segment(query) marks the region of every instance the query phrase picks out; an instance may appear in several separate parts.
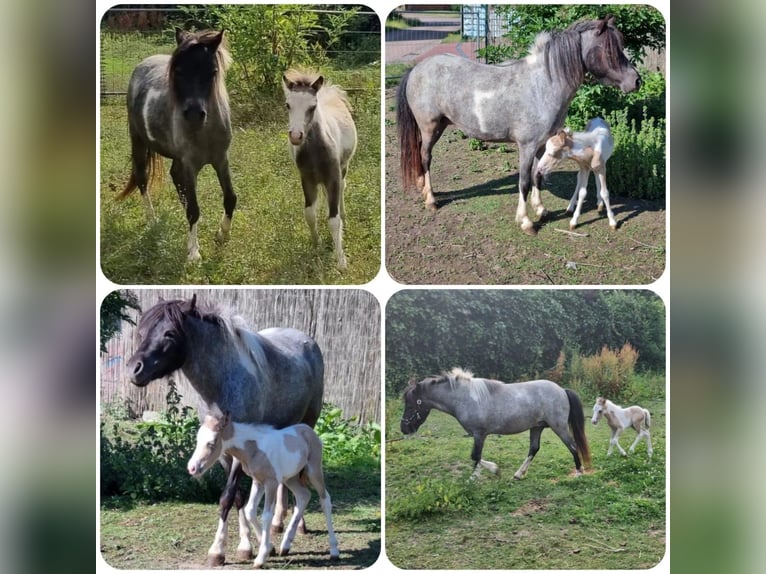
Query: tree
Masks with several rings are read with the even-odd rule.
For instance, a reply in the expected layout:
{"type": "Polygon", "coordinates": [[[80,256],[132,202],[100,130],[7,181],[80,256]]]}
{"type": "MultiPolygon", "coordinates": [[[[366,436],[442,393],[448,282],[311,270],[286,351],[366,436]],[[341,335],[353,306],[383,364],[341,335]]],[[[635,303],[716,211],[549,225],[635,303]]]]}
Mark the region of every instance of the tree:
{"type": "Polygon", "coordinates": [[[100,327],[100,352],[106,353],[106,344],[116,333],[120,331],[122,320],[134,325],[135,322],[126,310],[131,309],[140,311],[140,307],[137,296],[133,292],[127,291],[114,291],[108,294],[104,299],[101,306],[100,327]]]}

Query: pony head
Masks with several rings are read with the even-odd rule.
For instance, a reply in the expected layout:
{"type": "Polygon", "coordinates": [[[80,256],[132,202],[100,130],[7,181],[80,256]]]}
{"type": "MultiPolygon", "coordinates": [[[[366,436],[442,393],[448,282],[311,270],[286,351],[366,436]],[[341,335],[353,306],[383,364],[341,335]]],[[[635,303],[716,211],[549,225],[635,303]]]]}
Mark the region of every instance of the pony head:
{"type": "Polygon", "coordinates": [[[283,75],[282,82],[285,99],[285,106],[288,112],[288,135],[290,143],[297,146],[302,144],[309,127],[313,121],[317,103],[317,95],[324,83],[324,77],[315,73],[305,72],[299,72],[295,70],[290,70],[283,75]]]}
{"type": "Polygon", "coordinates": [[[176,38],[177,46],[171,57],[169,68],[169,77],[173,103],[180,111],[183,118],[189,127],[197,129],[203,126],[207,118],[209,104],[214,97],[220,97],[221,92],[225,93],[223,86],[223,77],[231,59],[224,45],[224,32],[206,31],[192,33],[176,27],[176,38]]]}
{"type": "Polygon", "coordinates": [[[187,464],[187,469],[190,475],[198,477],[208,471],[222,454],[222,448],[224,437],[228,438],[232,432],[231,418],[228,412],[223,413],[215,406],[204,418],[202,424],[198,430],[195,450],[187,464]]]}
{"type": "Polygon", "coordinates": [[[620,88],[624,94],[640,89],[641,79],[638,72],[625,55],[622,35],[615,26],[615,18],[612,14],[602,19],[573,25],[581,30],[582,46],[582,60],[586,70],[600,83],[620,88]]]}
{"type": "Polygon", "coordinates": [[[596,425],[599,421],[605,412],[606,408],[606,399],[602,397],[598,397],[594,405],[593,410],[592,424],[596,425]]]}
{"type": "Polygon", "coordinates": [[[539,160],[536,173],[537,176],[547,176],[558,163],[567,156],[574,144],[571,131],[566,128],[560,130],[546,141],[544,154],[539,160]]]}
{"type": "Polygon", "coordinates": [[[128,361],[126,367],[130,381],[137,386],[143,387],[153,380],[166,376],[181,368],[186,361],[187,353],[187,344],[184,327],[184,320],[187,315],[196,311],[196,293],[190,301],[172,300],[158,303],[143,314],[138,325],[138,332],[141,339],[140,345],[128,361]]]}
{"type": "Polygon", "coordinates": [[[400,423],[400,429],[403,434],[408,435],[416,432],[426,419],[432,408],[424,402],[422,385],[423,381],[417,384],[414,380],[409,382],[403,396],[405,407],[400,423]]]}

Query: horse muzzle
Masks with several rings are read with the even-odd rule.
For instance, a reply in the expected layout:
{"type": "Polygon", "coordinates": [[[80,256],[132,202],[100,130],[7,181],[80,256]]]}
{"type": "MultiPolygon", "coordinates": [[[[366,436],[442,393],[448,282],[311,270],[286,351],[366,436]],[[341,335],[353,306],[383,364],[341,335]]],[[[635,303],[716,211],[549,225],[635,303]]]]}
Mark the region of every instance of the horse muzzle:
{"type": "Polygon", "coordinates": [[[205,124],[207,116],[207,111],[202,106],[196,105],[190,105],[183,108],[182,115],[185,121],[191,126],[197,129],[201,127],[205,124]]]}
{"type": "Polygon", "coordinates": [[[302,131],[292,130],[288,130],[288,136],[289,140],[292,145],[302,145],[304,138],[304,134],[302,131]]]}

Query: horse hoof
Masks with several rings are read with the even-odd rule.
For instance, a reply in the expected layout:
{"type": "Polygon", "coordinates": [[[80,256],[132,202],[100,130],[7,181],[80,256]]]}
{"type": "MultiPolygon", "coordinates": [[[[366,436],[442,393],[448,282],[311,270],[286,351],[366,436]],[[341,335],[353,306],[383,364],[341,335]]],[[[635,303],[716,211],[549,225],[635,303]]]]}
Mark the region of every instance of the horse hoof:
{"type": "Polygon", "coordinates": [[[610,224],[610,226],[609,226],[612,231],[616,231],[617,229],[617,224],[610,224]]]}
{"type": "Polygon", "coordinates": [[[225,556],[221,554],[208,554],[206,564],[207,567],[213,567],[220,566],[224,565],[225,561],[225,556]]]}
{"type": "Polygon", "coordinates": [[[528,225],[530,226],[525,227],[523,224],[521,228],[524,233],[530,236],[537,236],[537,230],[533,224],[528,225]]]}
{"type": "Polygon", "coordinates": [[[330,560],[334,562],[336,562],[340,560],[340,558],[339,554],[331,554],[330,556],[330,560]]]}
{"type": "Polygon", "coordinates": [[[513,477],[514,480],[518,480],[518,481],[522,480],[523,477],[516,474],[514,474],[513,477]]]}
{"type": "Polygon", "coordinates": [[[227,242],[230,238],[230,234],[228,233],[224,233],[219,230],[216,234],[216,239],[217,243],[222,244],[227,242]]]}
{"type": "Polygon", "coordinates": [[[289,553],[289,548],[285,548],[287,549],[281,549],[279,553],[280,556],[287,556],[289,553]]]}
{"type": "Polygon", "coordinates": [[[252,551],[253,550],[237,550],[236,553],[236,558],[241,561],[248,561],[253,559],[254,557],[252,551]]]}
{"type": "Polygon", "coordinates": [[[572,231],[576,228],[576,224],[570,223],[569,226],[570,231],[572,231]]]}
{"type": "Polygon", "coordinates": [[[430,203],[426,203],[425,205],[428,210],[432,212],[435,212],[437,209],[437,204],[434,202],[430,203]]]}

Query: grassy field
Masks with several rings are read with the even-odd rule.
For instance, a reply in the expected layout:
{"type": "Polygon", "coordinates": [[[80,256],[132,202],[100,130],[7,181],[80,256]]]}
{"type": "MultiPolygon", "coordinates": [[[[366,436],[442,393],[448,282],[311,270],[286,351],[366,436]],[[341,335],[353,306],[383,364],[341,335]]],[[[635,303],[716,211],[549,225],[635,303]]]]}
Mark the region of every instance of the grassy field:
{"type": "MultiPolygon", "coordinates": [[[[380,269],[381,208],[380,195],[380,70],[377,65],[349,71],[322,70],[328,79],[350,90],[359,139],[358,148],[349,168],[345,198],[344,244],[349,266],[343,274],[336,268],[324,197],[319,198],[320,245],[313,250],[303,214],[303,198],[298,173],[290,158],[284,120],[258,121],[238,112],[238,106],[247,107],[232,94],[234,129],[230,158],[233,184],[238,197],[230,241],[220,246],[214,239],[223,210],[221,191],[211,166],[201,171],[197,186],[201,217],[198,234],[203,262],[189,265],[186,260],[187,222],[168,172],[171,163],[165,159],[164,181],[151,192],[158,220],[149,225],[138,193],[119,203],[114,198],[129,178],[130,154],[124,97],[103,98],[100,110],[100,237],[102,270],[108,279],[120,284],[363,284],[373,279],[380,269]],[[352,85],[340,82],[353,77],[352,85]]],[[[125,71],[131,69],[147,54],[168,51],[168,46],[155,39],[143,46],[141,36],[104,39],[102,51],[107,84],[119,90],[126,80],[125,71]]],[[[282,101],[274,101],[274,109],[281,109],[282,101]]]]}
{"type": "MultiPolygon", "coordinates": [[[[579,478],[572,477],[573,463],[570,453],[550,430],[543,431],[541,447],[524,480],[515,482],[512,477],[527,455],[528,433],[511,436],[490,436],[486,442],[482,457],[500,465],[499,477],[485,470],[477,480],[468,480],[472,469],[470,454],[473,443],[453,417],[434,410],[415,436],[403,437],[398,427],[402,411],[401,400],[388,400],[386,412],[386,553],[394,565],[406,569],[645,569],[658,564],[665,552],[665,403],[661,400],[644,403],[652,413],[653,458],[648,460],[644,443],[627,459],[616,454],[607,459],[609,429],[603,421],[595,428],[587,421],[587,433],[593,458],[592,469],[579,478]]],[[[636,434],[628,430],[620,443],[627,449],[636,434]]],[[[586,416],[590,416],[590,400],[584,399],[586,416]]]]}

